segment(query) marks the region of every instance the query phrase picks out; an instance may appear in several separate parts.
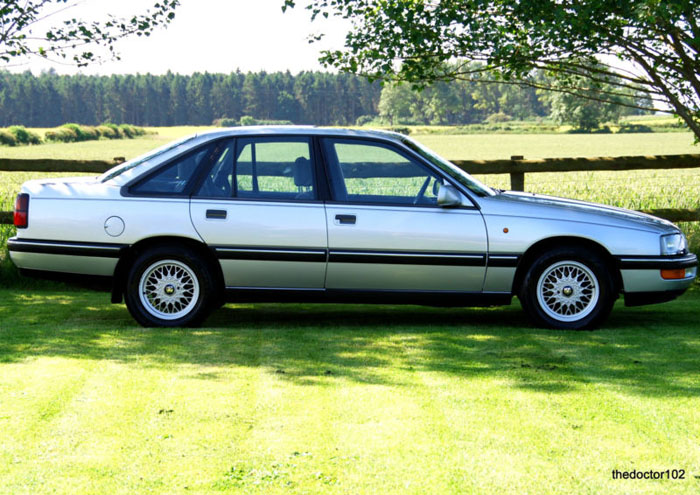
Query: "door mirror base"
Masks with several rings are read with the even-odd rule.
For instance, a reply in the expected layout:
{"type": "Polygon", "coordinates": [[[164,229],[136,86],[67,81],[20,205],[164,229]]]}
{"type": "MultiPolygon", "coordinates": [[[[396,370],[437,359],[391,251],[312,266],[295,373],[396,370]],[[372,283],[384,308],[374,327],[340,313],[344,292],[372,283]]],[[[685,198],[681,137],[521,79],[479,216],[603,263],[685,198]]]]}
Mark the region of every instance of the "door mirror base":
{"type": "Polygon", "coordinates": [[[438,206],[446,208],[464,206],[464,197],[455,187],[450,184],[445,183],[440,185],[437,197],[437,202],[438,206]]]}

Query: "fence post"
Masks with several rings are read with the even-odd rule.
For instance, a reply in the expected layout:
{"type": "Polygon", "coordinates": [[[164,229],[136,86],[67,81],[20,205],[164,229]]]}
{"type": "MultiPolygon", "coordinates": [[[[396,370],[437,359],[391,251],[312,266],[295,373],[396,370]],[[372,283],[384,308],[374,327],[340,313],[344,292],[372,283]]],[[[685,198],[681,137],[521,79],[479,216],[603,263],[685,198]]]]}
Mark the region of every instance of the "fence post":
{"type": "MultiPolygon", "coordinates": [[[[511,190],[515,191],[519,191],[523,192],[525,184],[525,176],[524,172],[510,172],[510,182],[511,190]]],[[[516,165],[518,161],[524,160],[524,156],[520,155],[514,155],[510,157],[512,165],[516,165]]]]}

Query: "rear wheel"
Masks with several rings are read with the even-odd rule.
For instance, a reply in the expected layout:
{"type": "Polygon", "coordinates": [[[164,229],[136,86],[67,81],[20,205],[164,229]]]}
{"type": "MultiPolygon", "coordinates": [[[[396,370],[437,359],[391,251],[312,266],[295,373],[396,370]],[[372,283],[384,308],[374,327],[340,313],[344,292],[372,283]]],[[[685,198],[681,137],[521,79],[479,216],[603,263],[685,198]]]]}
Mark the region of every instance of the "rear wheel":
{"type": "Polygon", "coordinates": [[[526,273],[519,294],[519,298],[524,309],[536,325],[564,329],[588,329],[598,327],[610,313],[615,299],[615,290],[613,280],[605,263],[599,256],[585,249],[570,247],[551,250],[535,260],[526,273]]]}
{"type": "Polygon", "coordinates": [[[146,327],[161,327],[194,326],[200,324],[208,315],[211,309],[211,301],[217,300],[214,296],[214,281],[205,263],[193,252],[183,247],[163,247],[150,249],[139,256],[135,261],[128,276],[125,298],[127,307],[136,321],[146,327]]]}

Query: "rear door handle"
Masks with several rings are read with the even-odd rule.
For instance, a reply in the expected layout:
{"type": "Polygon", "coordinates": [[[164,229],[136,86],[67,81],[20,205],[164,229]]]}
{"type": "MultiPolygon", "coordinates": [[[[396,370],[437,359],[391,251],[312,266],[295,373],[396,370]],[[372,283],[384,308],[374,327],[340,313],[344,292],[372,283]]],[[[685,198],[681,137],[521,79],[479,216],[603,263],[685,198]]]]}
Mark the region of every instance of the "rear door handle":
{"type": "Polygon", "coordinates": [[[354,215],[348,215],[336,214],[335,219],[337,224],[355,224],[356,222],[356,216],[354,215]]]}
{"type": "Polygon", "coordinates": [[[213,210],[209,209],[207,210],[206,211],[206,218],[209,219],[226,219],[227,217],[227,211],[225,210],[213,210]]]}

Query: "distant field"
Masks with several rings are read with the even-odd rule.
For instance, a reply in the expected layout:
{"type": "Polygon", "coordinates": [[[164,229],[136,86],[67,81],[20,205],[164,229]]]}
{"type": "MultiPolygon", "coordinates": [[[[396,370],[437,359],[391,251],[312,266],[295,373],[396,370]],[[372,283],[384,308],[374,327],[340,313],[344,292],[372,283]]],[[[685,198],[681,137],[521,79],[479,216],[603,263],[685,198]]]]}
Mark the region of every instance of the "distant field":
{"type": "Polygon", "coordinates": [[[564,157],[629,156],[640,155],[654,155],[700,153],[700,146],[693,145],[693,133],[643,133],[641,134],[492,134],[450,135],[410,135],[414,138],[449,159],[507,159],[514,155],[521,155],[528,159],[564,157]]]}
{"type": "MultiPolygon", "coordinates": [[[[617,156],[700,153],[700,146],[693,145],[693,134],[688,132],[670,133],[616,134],[471,134],[463,135],[413,134],[411,136],[449,159],[501,159],[516,155],[522,155],[528,158],[617,156]]],[[[32,146],[8,147],[0,145],[0,158],[46,158],[110,160],[116,157],[132,158],[180,137],[213,129],[209,127],[182,126],[181,127],[147,128],[155,134],[139,138],[109,141],[103,140],[78,143],[55,143],[32,146]]]]}

